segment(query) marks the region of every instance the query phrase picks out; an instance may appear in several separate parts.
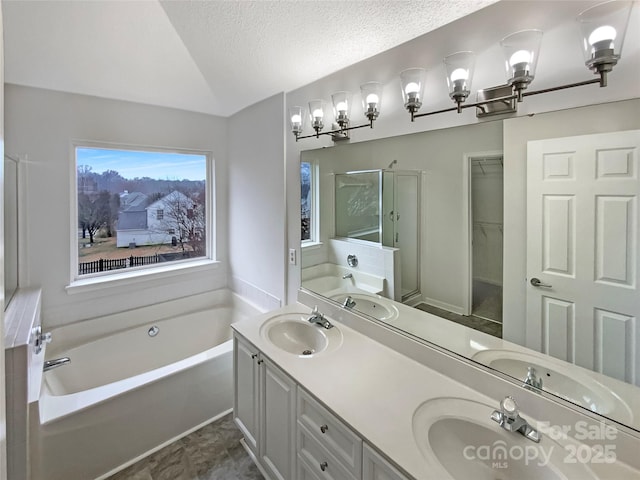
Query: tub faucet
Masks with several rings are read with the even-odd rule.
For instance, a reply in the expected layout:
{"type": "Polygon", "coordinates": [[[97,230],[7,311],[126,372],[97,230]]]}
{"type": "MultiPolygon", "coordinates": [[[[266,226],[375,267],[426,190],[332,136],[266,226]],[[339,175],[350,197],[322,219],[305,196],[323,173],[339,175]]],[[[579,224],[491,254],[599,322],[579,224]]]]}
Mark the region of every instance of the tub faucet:
{"type": "Polygon", "coordinates": [[[348,273],[344,275],[343,274],[342,279],[349,279],[353,278],[353,274],[352,273],[348,273]]]}
{"type": "Polygon", "coordinates": [[[347,296],[343,303],[343,307],[347,309],[349,309],[353,308],[356,304],[357,303],[353,300],[351,296],[347,296]]]}
{"type": "Polygon", "coordinates": [[[537,443],[540,442],[540,433],[529,425],[527,421],[520,416],[518,406],[514,398],[510,396],[506,396],[500,403],[500,411],[496,410],[493,411],[490,418],[495,421],[504,429],[511,432],[517,432],[523,435],[527,438],[537,443]]]}
{"type": "Polygon", "coordinates": [[[323,314],[319,312],[317,306],[315,306],[312,312],[311,318],[310,316],[308,321],[313,324],[320,325],[326,329],[330,329],[334,326],[325,318],[323,314]]]}
{"type": "Polygon", "coordinates": [[[529,366],[527,369],[527,375],[523,383],[523,387],[533,391],[542,390],[542,378],[537,377],[537,373],[534,367],[529,366]]]}
{"type": "Polygon", "coordinates": [[[44,363],[43,371],[45,372],[54,368],[65,365],[70,363],[71,361],[69,357],[62,357],[57,359],[47,360],[44,363]]]}

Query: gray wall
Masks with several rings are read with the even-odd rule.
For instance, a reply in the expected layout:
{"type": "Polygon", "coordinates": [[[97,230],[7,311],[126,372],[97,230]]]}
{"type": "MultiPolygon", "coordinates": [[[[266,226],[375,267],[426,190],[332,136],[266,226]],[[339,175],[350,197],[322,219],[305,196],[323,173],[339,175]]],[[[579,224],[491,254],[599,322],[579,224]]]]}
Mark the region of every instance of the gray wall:
{"type": "Polygon", "coordinates": [[[10,85],[6,85],[6,150],[13,155],[26,156],[23,204],[21,210],[22,225],[19,265],[21,287],[38,286],[43,288],[43,311],[45,326],[50,327],[217,289],[227,286],[227,119],[172,109],[10,85]],[[74,153],[71,144],[72,140],[85,140],[129,145],[193,149],[211,151],[215,163],[216,195],[215,201],[216,233],[216,254],[220,264],[185,275],[149,279],[111,287],[103,286],[96,290],[69,294],[66,289],[71,279],[71,255],[75,253],[75,239],[69,239],[73,221],[70,214],[72,185],[75,177],[74,153]]]}

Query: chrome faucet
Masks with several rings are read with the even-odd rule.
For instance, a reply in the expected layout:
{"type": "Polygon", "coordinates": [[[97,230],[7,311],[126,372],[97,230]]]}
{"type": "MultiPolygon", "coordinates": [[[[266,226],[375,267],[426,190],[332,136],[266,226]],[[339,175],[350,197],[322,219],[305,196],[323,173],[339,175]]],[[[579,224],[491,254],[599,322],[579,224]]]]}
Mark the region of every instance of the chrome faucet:
{"type": "Polygon", "coordinates": [[[352,273],[348,273],[344,275],[343,274],[342,279],[349,279],[353,278],[353,274],[352,273]]]}
{"type": "Polygon", "coordinates": [[[69,357],[62,357],[57,359],[47,360],[44,363],[43,371],[45,372],[54,368],[65,365],[70,363],[71,361],[69,357]]]}
{"type": "Polygon", "coordinates": [[[330,329],[334,326],[325,318],[323,314],[318,311],[318,306],[314,306],[311,317],[309,317],[308,321],[313,324],[320,325],[326,329],[330,329]]]}
{"type": "Polygon", "coordinates": [[[349,294],[344,301],[343,303],[343,307],[347,309],[349,309],[353,308],[356,304],[356,303],[349,294]]]}
{"type": "Polygon", "coordinates": [[[494,410],[490,418],[495,421],[504,429],[511,432],[518,432],[527,438],[537,443],[540,442],[540,433],[529,425],[527,421],[520,416],[518,406],[514,398],[510,396],[506,396],[500,403],[500,411],[494,410]]]}
{"type": "Polygon", "coordinates": [[[542,384],[543,386],[542,378],[537,377],[537,373],[534,367],[529,366],[527,369],[527,375],[523,383],[523,387],[533,391],[542,390],[542,384]]]}

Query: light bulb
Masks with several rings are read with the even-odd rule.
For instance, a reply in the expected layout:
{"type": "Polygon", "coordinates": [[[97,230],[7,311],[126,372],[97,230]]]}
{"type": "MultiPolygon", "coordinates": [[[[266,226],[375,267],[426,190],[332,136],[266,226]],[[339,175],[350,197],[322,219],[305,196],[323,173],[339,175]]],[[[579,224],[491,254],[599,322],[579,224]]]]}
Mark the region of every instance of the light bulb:
{"type": "Polygon", "coordinates": [[[371,106],[375,106],[379,101],[379,96],[374,93],[370,93],[366,98],[366,103],[370,105],[371,106]]]}
{"type": "Polygon", "coordinates": [[[347,111],[347,103],[345,102],[339,102],[336,106],[336,110],[343,113],[347,111]]]}
{"type": "Polygon", "coordinates": [[[323,111],[320,109],[315,109],[312,114],[313,117],[317,119],[318,118],[323,118],[323,111]]]}
{"type": "Polygon", "coordinates": [[[460,80],[467,80],[469,75],[468,70],[461,68],[459,68],[454,70],[451,74],[450,78],[452,82],[454,82],[460,80]]]}
{"type": "Polygon", "coordinates": [[[301,119],[301,115],[297,114],[293,114],[295,115],[292,115],[291,120],[292,124],[297,124],[301,123],[302,117],[301,119]]]}
{"type": "Polygon", "coordinates": [[[610,26],[606,25],[597,28],[591,33],[588,39],[589,44],[592,45],[602,41],[611,41],[615,40],[617,34],[616,29],[610,26]]]}
{"type": "Polygon", "coordinates": [[[414,82],[411,82],[407,84],[405,88],[405,92],[407,95],[414,94],[418,93],[420,88],[418,84],[414,82]]]}
{"type": "Polygon", "coordinates": [[[531,55],[529,51],[523,50],[519,50],[514,53],[510,58],[509,62],[512,67],[521,64],[528,64],[531,60],[531,55]]]}

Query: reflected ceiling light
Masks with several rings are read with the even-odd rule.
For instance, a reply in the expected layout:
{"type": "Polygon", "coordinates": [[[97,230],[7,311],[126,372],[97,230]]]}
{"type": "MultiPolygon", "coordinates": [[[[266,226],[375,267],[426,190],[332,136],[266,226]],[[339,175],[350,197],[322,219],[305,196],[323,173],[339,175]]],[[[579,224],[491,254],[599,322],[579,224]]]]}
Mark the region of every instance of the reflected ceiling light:
{"type": "Polygon", "coordinates": [[[462,51],[447,56],[443,60],[446,72],[450,98],[457,104],[458,112],[462,112],[461,103],[464,102],[469,95],[475,64],[475,56],[473,52],[469,51],[462,51]]]}
{"type": "Polygon", "coordinates": [[[579,14],[577,18],[582,34],[582,47],[585,60],[585,65],[595,73],[601,76],[601,83],[605,86],[607,81],[606,74],[611,71],[620,58],[624,39],[631,12],[632,1],[609,1],[592,7],[579,14]]]}

